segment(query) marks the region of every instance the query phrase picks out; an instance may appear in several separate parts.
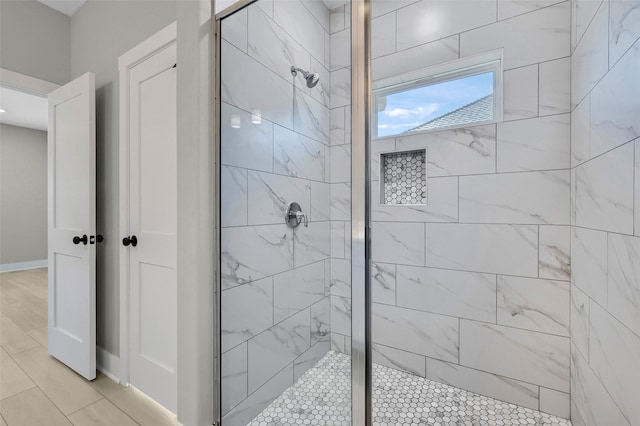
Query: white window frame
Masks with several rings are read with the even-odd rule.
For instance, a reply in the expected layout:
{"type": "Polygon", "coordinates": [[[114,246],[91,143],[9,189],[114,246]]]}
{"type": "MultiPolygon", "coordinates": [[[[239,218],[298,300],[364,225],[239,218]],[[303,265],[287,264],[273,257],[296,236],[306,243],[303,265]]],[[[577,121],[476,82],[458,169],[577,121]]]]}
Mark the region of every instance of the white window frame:
{"type": "Polygon", "coordinates": [[[435,132],[459,128],[497,123],[503,121],[503,50],[501,49],[459,59],[434,66],[413,71],[389,77],[372,82],[373,104],[373,111],[371,123],[371,139],[373,140],[393,138],[410,135],[435,132]],[[494,105],[493,118],[494,119],[441,127],[408,133],[400,133],[383,137],[378,136],[378,116],[377,101],[379,97],[445,82],[480,74],[493,71],[493,93],[494,105]]]}

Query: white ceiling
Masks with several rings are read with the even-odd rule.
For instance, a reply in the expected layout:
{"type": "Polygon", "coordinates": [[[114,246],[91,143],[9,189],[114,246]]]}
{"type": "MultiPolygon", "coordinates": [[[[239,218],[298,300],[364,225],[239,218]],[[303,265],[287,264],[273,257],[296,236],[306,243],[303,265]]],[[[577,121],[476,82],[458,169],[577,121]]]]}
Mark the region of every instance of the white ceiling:
{"type": "Polygon", "coordinates": [[[6,110],[6,112],[0,112],[0,123],[9,124],[17,126],[30,128],[47,131],[48,121],[47,98],[45,98],[3,87],[0,87],[0,108],[6,110]]]}
{"type": "Polygon", "coordinates": [[[37,0],[40,2],[52,8],[69,16],[71,16],[88,0],[37,0]]]}

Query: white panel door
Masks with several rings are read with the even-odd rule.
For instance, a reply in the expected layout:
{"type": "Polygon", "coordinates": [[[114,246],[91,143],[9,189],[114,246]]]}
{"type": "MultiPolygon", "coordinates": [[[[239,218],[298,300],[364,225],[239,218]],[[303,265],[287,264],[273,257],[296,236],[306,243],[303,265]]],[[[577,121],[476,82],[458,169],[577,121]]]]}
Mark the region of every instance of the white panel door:
{"type": "Polygon", "coordinates": [[[49,353],[89,380],[95,379],[96,372],[95,229],[95,90],[94,74],[88,73],[49,94],[48,165],[48,345],[49,353]]]}
{"type": "Polygon", "coordinates": [[[177,274],[176,270],[177,254],[177,174],[176,47],[175,42],[132,68],[129,75],[129,133],[129,195],[129,237],[136,237],[137,245],[129,244],[130,326],[130,383],[170,410],[175,413],[177,408],[177,274]]]}

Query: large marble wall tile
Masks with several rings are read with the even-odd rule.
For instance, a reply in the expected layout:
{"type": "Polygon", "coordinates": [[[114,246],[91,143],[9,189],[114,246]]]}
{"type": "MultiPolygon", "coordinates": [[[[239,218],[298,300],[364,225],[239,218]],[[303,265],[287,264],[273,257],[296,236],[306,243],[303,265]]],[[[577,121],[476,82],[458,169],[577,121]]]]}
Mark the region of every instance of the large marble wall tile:
{"type": "Polygon", "coordinates": [[[505,20],[470,31],[461,34],[461,57],[473,55],[502,47],[504,48],[504,69],[510,69],[569,56],[570,52],[570,34],[569,30],[570,14],[570,6],[567,1],[553,6],[505,20]],[[528,34],[524,38],[523,34],[528,34]]]}
{"type": "Polygon", "coordinates": [[[403,50],[489,24],[496,21],[496,0],[474,1],[442,1],[428,2],[422,1],[398,10],[397,15],[397,50],[403,50]]]}
{"type": "Polygon", "coordinates": [[[379,304],[373,304],[372,313],[372,334],[373,342],[421,355],[452,362],[458,362],[458,319],[451,317],[392,306],[379,304]]]}
{"type": "Polygon", "coordinates": [[[280,126],[274,126],[274,173],[295,177],[304,178],[319,181],[324,181],[326,164],[325,159],[325,145],[322,143],[280,126]]]}
{"type": "Polygon", "coordinates": [[[398,370],[422,377],[425,377],[426,371],[426,365],[424,356],[377,344],[372,344],[372,350],[373,362],[382,365],[398,370]]]}
{"type": "Polygon", "coordinates": [[[591,135],[590,144],[592,157],[598,155],[640,136],[640,115],[638,105],[638,99],[640,99],[640,85],[631,83],[637,80],[640,58],[640,42],[636,42],[625,55],[594,88],[591,94],[591,135]]]}
{"type": "Polygon", "coordinates": [[[396,17],[394,13],[383,15],[372,20],[371,43],[372,59],[394,53],[396,49],[396,17]]]}
{"type": "Polygon", "coordinates": [[[458,177],[441,177],[439,178],[429,178],[427,182],[427,203],[424,205],[386,205],[379,202],[380,195],[379,181],[375,181],[371,182],[371,198],[372,202],[371,209],[372,220],[383,222],[458,222],[458,177]]]}
{"type": "Polygon", "coordinates": [[[225,228],[221,229],[221,264],[222,288],[224,289],[246,283],[293,268],[293,232],[284,224],[278,225],[225,228]]]}
{"type": "Polygon", "coordinates": [[[282,28],[286,28],[289,35],[307,50],[318,60],[323,60],[325,51],[324,38],[318,35],[326,33],[325,29],[309,10],[300,1],[274,1],[274,19],[282,28]]]}
{"type": "Polygon", "coordinates": [[[229,411],[247,397],[247,377],[248,373],[247,368],[247,343],[245,342],[222,355],[221,362],[222,396],[222,407],[221,405],[222,416],[226,415],[229,411]]]}
{"type": "Polygon", "coordinates": [[[581,354],[573,348],[572,353],[571,386],[571,419],[573,424],[577,426],[591,426],[608,425],[631,426],[631,425],[621,412],[612,399],[609,392],[604,387],[581,354]]]}
{"type": "Polygon", "coordinates": [[[343,107],[335,108],[330,110],[330,145],[340,145],[345,143],[345,108],[343,107]]]}
{"type": "Polygon", "coordinates": [[[310,138],[329,145],[330,122],[330,114],[328,108],[306,93],[296,87],[293,99],[293,129],[297,132],[302,134],[310,138]]]}
{"type": "Polygon", "coordinates": [[[584,36],[585,32],[589,26],[599,8],[602,3],[602,0],[572,0],[574,7],[573,23],[576,27],[575,31],[576,43],[584,36]]]}
{"type": "Polygon", "coordinates": [[[539,81],[538,74],[538,63],[533,65],[522,67],[504,72],[503,77],[503,119],[505,121],[536,117],[538,114],[539,95],[538,86],[539,81]]]}
{"type": "Polygon", "coordinates": [[[633,216],[634,147],[632,142],[592,160],[576,168],[576,225],[586,227],[628,234],[633,234],[634,229],[633,216]]]}
{"type": "Polygon", "coordinates": [[[563,224],[570,225],[570,174],[569,170],[557,171],[515,173],[475,176],[466,176],[460,177],[460,221],[475,223],[563,224]]]}
{"type": "Polygon", "coordinates": [[[330,69],[333,71],[350,66],[351,62],[351,46],[350,29],[346,29],[341,31],[331,34],[330,41],[330,69]]]}
{"type": "Polygon", "coordinates": [[[336,220],[347,221],[351,219],[351,187],[350,183],[340,183],[336,184],[331,184],[331,219],[336,220]]]}
{"type": "Polygon", "coordinates": [[[221,164],[240,167],[269,172],[273,171],[273,124],[265,120],[258,124],[252,124],[251,119],[251,114],[223,102],[221,110],[221,164]],[[240,120],[240,128],[231,127],[232,120],[240,120]]]}
{"type": "Polygon", "coordinates": [[[311,191],[311,205],[309,217],[309,220],[314,222],[330,220],[330,184],[322,182],[310,181],[311,191]]]}
{"type": "Polygon", "coordinates": [[[570,394],[541,387],[539,396],[540,402],[540,411],[554,415],[562,418],[569,419],[570,417],[570,394]]]}
{"type": "Polygon", "coordinates": [[[310,348],[310,309],[306,309],[274,326],[250,340],[248,344],[248,389],[250,394],[255,391],[281,370],[310,348]]]}
{"type": "Polygon", "coordinates": [[[576,349],[580,351],[587,361],[589,358],[589,315],[590,301],[589,297],[576,286],[572,285],[571,290],[571,316],[570,320],[571,324],[571,339],[574,350],[576,349]]]}
{"type": "Polygon", "coordinates": [[[496,322],[496,276],[492,274],[485,274],[438,269],[397,265],[397,305],[402,307],[452,316],[490,322],[496,322]]]}
{"type": "Polygon", "coordinates": [[[635,151],[634,186],[634,219],[635,235],[640,237],[640,138],[635,143],[635,151]]]}
{"type": "Polygon", "coordinates": [[[344,5],[330,9],[330,34],[333,34],[344,29],[345,27],[345,5],[344,5]]]}
{"type": "Polygon", "coordinates": [[[520,380],[557,390],[569,392],[569,369],[570,361],[569,338],[556,336],[466,320],[460,320],[460,364],[466,366],[520,380]]]}
{"type": "Polygon", "coordinates": [[[372,262],[371,267],[371,289],[372,293],[371,295],[373,303],[380,303],[392,305],[396,304],[396,265],[392,264],[386,264],[378,262],[372,262]]]}
{"type": "Polygon", "coordinates": [[[345,258],[345,227],[344,222],[340,221],[331,221],[331,242],[330,253],[332,258],[345,258]]]}
{"type": "Polygon", "coordinates": [[[419,0],[373,0],[371,8],[372,17],[380,16],[394,11],[409,5],[421,1],[419,0]]]}
{"type": "MultiPolygon", "coordinates": [[[[315,303],[324,298],[324,262],[318,262],[304,267],[296,268],[273,277],[273,319],[276,324],[305,308],[315,303]]],[[[244,314],[250,314],[250,311],[244,314]]]]}
{"type": "Polygon", "coordinates": [[[328,339],[315,344],[295,360],[293,364],[294,372],[294,381],[297,381],[307,370],[311,368],[325,355],[329,352],[331,343],[328,339]]]}
{"type": "Polygon", "coordinates": [[[232,410],[222,419],[225,426],[245,426],[287,389],[294,384],[293,364],[289,364],[279,372],[260,388],[232,410]]]}
{"type": "Polygon", "coordinates": [[[454,386],[504,401],[533,409],[538,409],[538,386],[513,379],[474,369],[451,363],[428,358],[427,361],[427,377],[428,379],[454,386]]]}
{"type": "Polygon", "coordinates": [[[303,4],[315,18],[320,24],[323,28],[325,32],[330,32],[330,11],[327,3],[320,1],[312,1],[310,2],[302,2],[303,4]]]}
{"type": "Polygon", "coordinates": [[[607,258],[607,235],[605,232],[597,231],[575,227],[572,227],[571,251],[572,275],[571,277],[572,283],[578,287],[594,300],[604,306],[607,304],[607,277],[608,271],[607,258]]]}
{"type": "Polygon", "coordinates": [[[640,36],[640,3],[633,0],[610,0],[609,5],[609,64],[613,65],[618,59],[624,55],[627,50],[640,36]]]}
{"type": "MultiPolygon", "coordinates": [[[[261,112],[262,118],[276,123],[292,129],[293,124],[291,110],[293,99],[293,91],[290,81],[284,79],[266,67],[223,40],[221,50],[221,57],[226,59],[221,62],[221,98],[224,102],[250,112],[256,110],[261,112]],[[254,78],[257,74],[261,78],[254,78]]],[[[242,121],[240,126],[248,126],[251,121],[242,121]]],[[[223,116],[223,131],[230,121],[225,121],[223,116]]]]}
{"type": "Polygon", "coordinates": [[[372,258],[374,261],[414,265],[424,265],[425,259],[425,239],[424,224],[419,223],[374,222],[372,225],[372,235],[374,235],[371,246],[372,258]]]}
{"type": "Polygon", "coordinates": [[[351,296],[351,262],[347,259],[337,259],[331,258],[331,294],[333,295],[350,298],[351,296]]]}
{"type": "Polygon", "coordinates": [[[569,226],[563,226],[541,225],[539,228],[539,277],[542,278],[568,281],[571,277],[571,258],[570,260],[571,230],[569,226]]]}
{"type": "Polygon", "coordinates": [[[636,237],[613,234],[608,234],[608,309],[613,315],[630,329],[640,336],[640,238],[636,237]]]}
{"type": "Polygon", "coordinates": [[[274,299],[272,277],[222,291],[221,296],[222,317],[221,326],[221,350],[225,352],[266,330],[273,325],[273,305],[274,299]]]}
{"type": "Polygon", "coordinates": [[[525,225],[494,225],[472,224],[427,224],[427,266],[441,268],[534,277],[538,276],[538,231],[537,226],[525,225]]]}
{"type": "Polygon", "coordinates": [[[397,138],[396,146],[397,150],[405,150],[427,148],[427,175],[430,177],[490,173],[495,173],[496,155],[496,125],[484,125],[461,129],[450,130],[407,136],[401,136],[397,138]]]}
{"type": "Polygon", "coordinates": [[[542,116],[570,112],[571,108],[570,79],[570,74],[571,62],[569,57],[539,64],[539,114],[542,116]]]}
{"type": "Polygon", "coordinates": [[[323,222],[310,222],[308,227],[300,226],[294,230],[294,264],[296,268],[312,263],[324,260],[330,256],[330,246],[331,242],[330,227],[330,222],[327,221],[323,222]]]}
{"type": "Polygon", "coordinates": [[[347,336],[351,336],[351,300],[348,298],[332,295],[331,298],[331,333],[338,333],[347,336]]]}
{"type": "Polygon", "coordinates": [[[345,336],[334,332],[332,332],[330,337],[331,349],[331,350],[336,351],[342,353],[346,353],[345,336]]]}
{"type": "Polygon", "coordinates": [[[291,177],[252,171],[248,171],[248,207],[249,209],[248,216],[249,225],[277,224],[284,224],[284,215],[289,204],[294,201],[299,203],[303,212],[308,213],[310,210],[310,185],[308,181],[291,177]]]}
{"type": "Polygon", "coordinates": [[[571,166],[575,167],[591,158],[590,147],[590,136],[591,138],[590,124],[591,96],[587,95],[576,107],[571,114],[571,166]]]}
{"type": "Polygon", "coordinates": [[[351,144],[345,144],[343,145],[339,145],[331,146],[330,150],[331,152],[331,182],[334,183],[351,182],[351,144]]]}
{"type": "MultiPolygon", "coordinates": [[[[608,4],[604,4],[598,11],[583,37],[577,45],[575,50],[571,56],[571,91],[572,105],[577,105],[583,98],[608,71],[608,4]]],[[[583,4],[588,2],[584,0],[583,4]]]]}
{"type": "Polygon", "coordinates": [[[220,205],[221,213],[221,225],[222,227],[247,225],[248,207],[247,195],[248,191],[247,170],[235,167],[221,166],[221,201],[220,205]]]}
{"type": "Polygon", "coordinates": [[[622,412],[632,425],[640,424],[640,404],[638,404],[638,388],[640,381],[640,370],[637,363],[640,358],[640,338],[615,319],[598,304],[590,304],[590,338],[589,345],[590,365],[622,412]]]}
{"type": "Polygon", "coordinates": [[[497,125],[497,145],[498,153],[497,168],[498,172],[562,169],[566,169],[570,167],[571,130],[569,113],[544,117],[501,123],[497,125]]]}
{"type": "Polygon", "coordinates": [[[345,228],[345,256],[343,256],[347,259],[351,259],[352,243],[351,235],[352,237],[352,230],[351,221],[346,221],[344,222],[345,228]]]}
{"type": "Polygon", "coordinates": [[[371,180],[376,181],[380,180],[380,158],[382,153],[388,153],[396,150],[396,138],[387,138],[385,139],[372,139],[370,147],[370,166],[371,180]]]}
{"type": "Polygon", "coordinates": [[[559,0],[498,0],[498,20],[508,19],[508,18],[530,12],[534,11],[541,8],[547,7],[560,2],[559,0]]]}
{"type": "Polygon", "coordinates": [[[453,35],[453,36],[434,41],[372,60],[372,67],[371,71],[373,81],[435,65],[450,61],[459,58],[459,35],[453,35]]]}
{"type": "Polygon", "coordinates": [[[331,109],[345,106],[351,103],[351,68],[342,68],[331,73],[331,109]]]}
{"type": "Polygon", "coordinates": [[[321,341],[329,341],[329,335],[331,327],[330,321],[331,309],[330,297],[326,295],[323,299],[311,306],[311,346],[321,341]]]}
{"type": "Polygon", "coordinates": [[[248,12],[249,8],[245,8],[226,18],[223,22],[221,28],[221,34],[222,38],[230,43],[243,52],[247,54],[248,36],[248,12]]]}
{"type": "Polygon", "coordinates": [[[288,34],[272,19],[267,16],[261,9],[255,5],[248,8],[249,15],[248,20],[249,24],[248,29],[248,53],[257,60],[287,81],[295,80],[291,73],[290,69],[292,65],[306,69],[310,66],[310,55],[301,45],[288,34]]]}
{"type": "Polygon", "coordinates": [[[570,314],[570,282],[503,276],[498,276],[497,299],[497,322],[501,325],[564,336],[569,336],[570,314]]]}

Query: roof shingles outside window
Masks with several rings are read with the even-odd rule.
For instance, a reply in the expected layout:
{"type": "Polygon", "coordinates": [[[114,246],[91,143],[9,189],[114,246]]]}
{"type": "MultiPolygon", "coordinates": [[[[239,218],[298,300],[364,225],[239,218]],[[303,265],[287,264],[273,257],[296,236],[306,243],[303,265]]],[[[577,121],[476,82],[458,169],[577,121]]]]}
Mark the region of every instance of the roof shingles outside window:
{"type": "Polygon", "coordinates": [[[493,120],[494,116],[494,110],[493,93],[475,101],[431,120],[421,125],[405,131],[405,133],[411,133],[440,128],[448,128],[468,124],[483,122],[493,120]]]}

